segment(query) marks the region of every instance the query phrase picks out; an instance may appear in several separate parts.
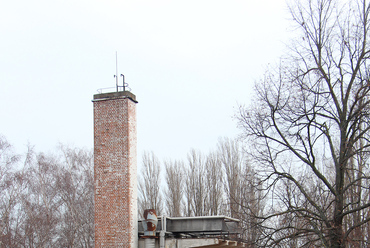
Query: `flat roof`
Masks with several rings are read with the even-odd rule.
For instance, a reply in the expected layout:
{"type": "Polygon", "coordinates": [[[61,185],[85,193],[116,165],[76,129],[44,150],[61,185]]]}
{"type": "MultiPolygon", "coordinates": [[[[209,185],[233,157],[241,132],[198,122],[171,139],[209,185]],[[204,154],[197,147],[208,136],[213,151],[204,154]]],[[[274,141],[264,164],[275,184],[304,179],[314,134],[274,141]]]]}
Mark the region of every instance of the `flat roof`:
{"type": "MultiPolygon", "coordinates": [[[[188,235],[191,237],[222,235],[235,234],[241,233],[241,229],[239,228],[239,224],[240,220],[232,218],[225,216],[206,216],[184,217],[173,217],[159,216],[157,226],[156,232],[165,231],[167,236],[171,236],[188,235]]],[[[143,227],[141,223],[144,220],[139,220],[138,230],[141,235],[144,231],[143,227]]]]}

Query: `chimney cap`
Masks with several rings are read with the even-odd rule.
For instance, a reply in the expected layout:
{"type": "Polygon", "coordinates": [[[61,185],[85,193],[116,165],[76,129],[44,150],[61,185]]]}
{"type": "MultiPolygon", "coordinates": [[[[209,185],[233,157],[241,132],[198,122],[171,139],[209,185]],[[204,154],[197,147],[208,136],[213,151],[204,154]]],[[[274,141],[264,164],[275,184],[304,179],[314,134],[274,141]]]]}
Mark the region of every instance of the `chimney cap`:
{"type": "Polygon", "coordinates": [[[132,93],[129,91],[117,91],[119,92],[115,92],[105,93],[95,94],[93,97],[93,102],[95,101],[110,100],[122,98],[122,99],[127,98],[128,98],[133,101],[133,102],[138,103],[136,100],[136,96],[132,93]]]}

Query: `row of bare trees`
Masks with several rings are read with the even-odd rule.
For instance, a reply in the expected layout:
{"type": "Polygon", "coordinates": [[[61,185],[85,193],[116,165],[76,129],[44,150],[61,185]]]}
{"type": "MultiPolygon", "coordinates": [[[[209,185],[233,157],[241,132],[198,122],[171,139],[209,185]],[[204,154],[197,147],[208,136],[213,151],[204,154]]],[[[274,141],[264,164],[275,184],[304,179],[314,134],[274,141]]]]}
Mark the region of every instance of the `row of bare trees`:
{"type": "Polygon", "coordinates": [[[165,160],[162,165],[153,152],[147,152],[142,155],[142,169],[139,175],[139,214],[148,208],[155,208],[158,215],[166,215],[174,217],[179,216],[205,216],[224,215],[235,218],[240,219],[245,232],[243,235],[244,239],[252,242],[258,239],[256,220],[251,217],[262,211],[264,206],[260,193],[255,186],[258,180],[253,169],[246,160],[239,141],[225,138],[219,140],[216,151],[210,153],[205,155],[199,151],[192,149],[188,154],[187,161],[165,160]],[[163,166],[164,173],[160,173],[163,166]]]}
{"type": "Polygon", "coordinates": [[[93,167],[92,152],[81,149],[75,149],[61,146],[57,154],[47,155],[40,153],[35,153],[31,147],[25,156],[16,155],[11,146],[4,137],[0,137],[0,247],[93,247],[94,234],[93,191],[93,167]]]}

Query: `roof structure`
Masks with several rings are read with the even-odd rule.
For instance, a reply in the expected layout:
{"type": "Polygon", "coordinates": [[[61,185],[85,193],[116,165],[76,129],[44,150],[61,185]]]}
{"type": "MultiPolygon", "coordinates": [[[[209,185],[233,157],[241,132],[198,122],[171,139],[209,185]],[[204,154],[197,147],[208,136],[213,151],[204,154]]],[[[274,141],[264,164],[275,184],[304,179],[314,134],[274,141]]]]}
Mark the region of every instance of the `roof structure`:
{"type": "MultiPolygon", "coordinates": [[[[187,247],[247,247],[246,244],[240,241],[241,231],[239,227],[239,220],[225,216],[210,216],[188,217],[171,217],[159,216],[156,232],[157,243],[165,243],[165,247],[179,247],[177,248],[187,247]]],[[[147,238],[144,234],[144,230],[142,224],[143,220],[139,220],[139,247],[145,247],[140,245],[140,240],[147,238]]]]}

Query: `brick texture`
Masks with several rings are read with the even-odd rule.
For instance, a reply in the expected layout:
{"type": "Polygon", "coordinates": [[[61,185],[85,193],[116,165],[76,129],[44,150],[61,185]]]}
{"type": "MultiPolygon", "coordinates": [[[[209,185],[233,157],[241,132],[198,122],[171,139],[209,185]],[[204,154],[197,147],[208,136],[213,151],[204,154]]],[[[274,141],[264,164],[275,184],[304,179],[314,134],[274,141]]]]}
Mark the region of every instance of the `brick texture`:
{"type": "Polygon", "coordinates": [[[94,95],[94,155],[95,225],[95,247],[112,247],[137,248],[137,182],[136,121],[136,102],[124,95],[118,96],[112,93],[111,95],[106,94],[99,99],[99,95],[94,95]]]}

